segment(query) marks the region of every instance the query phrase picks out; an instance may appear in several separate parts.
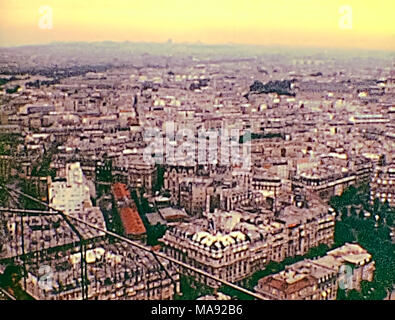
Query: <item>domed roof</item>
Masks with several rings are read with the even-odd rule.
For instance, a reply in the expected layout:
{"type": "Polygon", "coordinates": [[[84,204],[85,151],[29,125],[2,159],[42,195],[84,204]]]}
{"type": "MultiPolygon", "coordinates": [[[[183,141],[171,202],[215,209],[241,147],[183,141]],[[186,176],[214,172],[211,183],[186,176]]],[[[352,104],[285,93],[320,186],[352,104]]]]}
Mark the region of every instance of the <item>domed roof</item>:
{"type": "Polygon", "coordinates": [[[222,249],[235,244],[240,243],[246,240],[246,235],[239,231],[234,231],[229,234],[223,234],[219,232],[215,235],[209,233],[204,231],[195,233],[192,237],[192,241],[196,242],[206,247],[215,247],[219,249],[222,249]]]}

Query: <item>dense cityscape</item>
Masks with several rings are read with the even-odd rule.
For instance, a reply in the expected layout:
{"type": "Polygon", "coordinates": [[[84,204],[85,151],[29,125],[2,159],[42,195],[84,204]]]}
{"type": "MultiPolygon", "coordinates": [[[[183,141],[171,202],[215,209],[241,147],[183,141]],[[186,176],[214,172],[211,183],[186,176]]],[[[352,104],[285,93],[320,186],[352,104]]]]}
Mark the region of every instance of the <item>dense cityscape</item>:
{"type": "Polygon", "coordinates": [[[395,55],[390,52],[346,50],[291,49],[260,46],[188,44],[174,43],[170,40],[165,43],[100,42],[88,43],[56,43],[45,45],[0,48],[0,299],[73,300],[360,300],[395,300],[395,55]]]}

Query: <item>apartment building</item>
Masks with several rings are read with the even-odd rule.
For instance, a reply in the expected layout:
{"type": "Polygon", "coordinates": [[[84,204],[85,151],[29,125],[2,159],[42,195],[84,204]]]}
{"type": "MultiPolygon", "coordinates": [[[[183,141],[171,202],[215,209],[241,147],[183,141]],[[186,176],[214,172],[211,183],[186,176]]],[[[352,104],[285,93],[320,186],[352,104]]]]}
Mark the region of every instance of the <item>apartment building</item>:
{"type": "Polygon", "coordinates": [[[390,206],[395,206],[395,163],[384,166],[377,166],[374,171],[370,184],[371,191],[370,192],[370,196],[372,203],[375,198],[377,198],[382,202],[388,201],[390,206]]]}
{"type": "MultiPolygon", "coordinates": [[[[52,181],[51,177],[48,177],[48,197],[50,206],[65,213],[91,223],[102,229],[106,229],[104,218],[99,208],[92,205],[90,189],[87,181],[84,176],[79,162],[67,163],[65,168],[61,171],[59,176],[52,181]]],[[[93,234],[89,232],[92,237],[96,234],[102,234],[102,232],[96,230],[93,234]]]]}
{"type": "Polygon", "coordinates": [[[166,254],[230,281],[236,282],[242,280],[263,267],[270,261],[281,261],[287,257],[306,253],[309,249],[323,243],[329,245],[333,244],[334,224],[334,215],[326,205],[313,205],[310,209],[293,210],[278,218],[248,212],[243,210],[233,211],[223,211],[217,210],[213,213],[205,213],[204,218],[196,218],[188,222],[183,222],[169,229],[161,239],[164,245],[163,249],[166,254]]]}
{"type": "Polygon", "coordinates": [[[330,251],[323,257],[316,259],[307,259],[288,266],[281,272],[260,279],[254,289],[264,297],[273,300],[336,300],[338,288],[349,290],[353,289],[360,290],[360,284],[362,280],[372,281],[374,272],[374,264],[369,253],[359,245],[347,243],[341,247],[330,251]]]}
{"type": "Polygon", "coordinates": [[[159,263],[152,255],[121,241],[114,244],[110,244],[106,242],[99,242],[88,247],[85,254],[86,265],[83,277],[81,271],[81,255],[79,247],[48,253],[27,261],[26,266],[28,274],[26,282],[26,291],[37,300],[83,300],[83,295],[89,300],[171,300],[180,291],[179,274],[165,261],[159,263]]]}

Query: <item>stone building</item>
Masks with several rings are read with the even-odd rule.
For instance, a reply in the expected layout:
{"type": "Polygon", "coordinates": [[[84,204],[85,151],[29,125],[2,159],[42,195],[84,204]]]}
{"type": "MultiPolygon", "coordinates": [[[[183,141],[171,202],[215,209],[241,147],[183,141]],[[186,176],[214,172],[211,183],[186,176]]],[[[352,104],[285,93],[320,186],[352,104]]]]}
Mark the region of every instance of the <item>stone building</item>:
{"type": "Polygon", "coordinates": [[[351,244],[347,243],[341,247],[330,251],[324,256],[315,260],[308,259],[301,261],[286,267],[283,271],[260,279],[254,289],[264,297],[273,300],[335,300],[339,288],[349,290],[353,289],[360,290],[360,284],[362,280],[372,281],[374,270],[374,264],[369,253],[357,244],[351,244]]]}
{"type": "Polygon", "coordinates": [[[370,185],[371,189],[370,197],[372,202],[376,197],[382,202],[388,201],[390,206],[395,206],[395,163],[389,165],[385,166],[377,166],[374,171],[370,185]]]}
{"type": "Polygon", "coordinates": [[[236,282],[241,280],[261,269],[270,261],[281,261],[287,257],[306,253],[311,248],[323,244],[331,245],[333,241],[334,227],[334,216],[327,205],[313,206],[309,209],[302,209],[287,213],[279,218],[247,212],[242,210],[234,211],[216,211],[212,213],[205,213],[205,218],[196,218],[189,222],[183,222],[169,229],[161,239],[164,245],[163,249],[165,253],[179,260],[211,273],[229,281],[236,282]]]}

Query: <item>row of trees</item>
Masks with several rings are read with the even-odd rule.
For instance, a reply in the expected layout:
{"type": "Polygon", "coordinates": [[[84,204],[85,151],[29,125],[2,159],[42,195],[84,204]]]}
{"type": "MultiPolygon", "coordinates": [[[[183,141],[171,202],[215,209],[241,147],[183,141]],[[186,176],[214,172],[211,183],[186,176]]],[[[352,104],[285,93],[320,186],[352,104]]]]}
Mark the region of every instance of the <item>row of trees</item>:
{"type": "Polygon", "coordinates": [[[131,193],[132,198],[137,206],[138,211],[146,229],[147,233],[147,244],[152,246],[159,245],[158,239],[162,237],[165,233],[168,228],[164,225],[158,223],[155,225],[151,225],[148,220],[146,214],[151,212],[148,201],[144,196],[144,190],[141,191],[139,196],[137,192],[134,188],[131,193]]]}
{"type": "Polygon", "coordinates": [[[370,204],[369,193],[370,195],[369,186],[365,185],[358,188],[352,186],[345,190],[341,196],[333,197],[329,202],[338,214],[338,220],[335,227],[335,246],[340,246],[347,242],[355,242],[359,244],[371,254],[376,266],[374,278],[372,282],[363,281],[361,284],[361,291],[352,290],[347,292],[339,290],[338,295],[338,299],[379,300],[383,299],[393,290],[393,286],[395,282],[395,246],[390,237],[391,229],[394,225],[395,213],[395,209],[390,207],[387,203],[381,203],[377,198],[370,204]]]}

